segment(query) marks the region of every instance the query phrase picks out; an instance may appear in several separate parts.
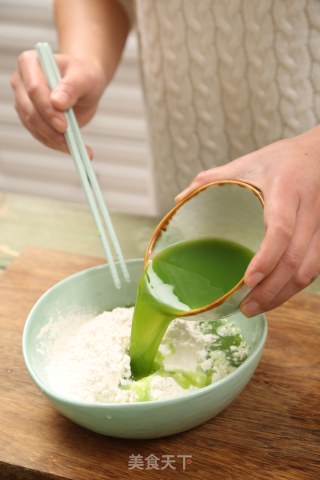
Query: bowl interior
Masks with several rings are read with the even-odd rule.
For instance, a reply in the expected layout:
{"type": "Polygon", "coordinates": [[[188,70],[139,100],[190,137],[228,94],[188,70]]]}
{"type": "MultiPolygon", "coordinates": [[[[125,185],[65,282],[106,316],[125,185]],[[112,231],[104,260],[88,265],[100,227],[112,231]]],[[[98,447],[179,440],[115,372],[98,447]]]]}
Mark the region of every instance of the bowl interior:
{"type": "Polygon", "coordinates": [[[47,383],[45,369],[52,344],[61,330],[86,315],[92,316],[119,306],[124,307],[134,306],[136,295],[137,285],[143,269],[143,260],[131,260],[127,262],[131,278],[131,282],[122,281],[122,285],[120,289],[115,288],[108,265],[102,265],[85,270],[66,278],[49,289],[36,303],[30,313],[25,326],[23,336],[23,353],[28,370],[34,380],[41,387],[47,383]]]}

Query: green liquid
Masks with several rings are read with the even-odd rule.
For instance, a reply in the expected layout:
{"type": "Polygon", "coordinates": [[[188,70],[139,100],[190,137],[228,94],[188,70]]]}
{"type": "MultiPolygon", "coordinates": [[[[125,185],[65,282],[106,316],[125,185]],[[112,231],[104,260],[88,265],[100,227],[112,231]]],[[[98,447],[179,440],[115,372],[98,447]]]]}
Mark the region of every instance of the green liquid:
{"type": "Polygon", "coordinates": [[[242,278],[249,263],[253,256],[251,251],[236,243],[218,239],[200,239],[177,243],[163,250],[150,261],[139,282],[137,300],[134,313],[131,334],[130,351],[132,375],[134,379],[139,379],[148,375],[159,368],[154,361],[157,352],[162,339],[171,321],[187,311],[197,309],[215,301],[234,287],[242,278]]]}

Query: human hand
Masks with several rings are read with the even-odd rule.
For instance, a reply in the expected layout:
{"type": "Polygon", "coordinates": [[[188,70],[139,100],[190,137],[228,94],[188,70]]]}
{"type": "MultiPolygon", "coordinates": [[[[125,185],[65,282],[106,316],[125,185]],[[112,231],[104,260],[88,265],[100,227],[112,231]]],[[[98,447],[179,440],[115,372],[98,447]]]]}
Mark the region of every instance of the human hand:
{"type": "MultiPolygon", "coordinates": [[[[39,63],[36,51],[25,51],[19,57],[16,70],[11,78],[11,84],[15,94],[15,107],[22,122],[32,135],[48,147],[63,151],[68,151],[63,134],[68,126],[63,111],[73,106],[80,127],[88,123],[95,113],[100,98],[105,87],[105,80],[103,72],[97,64],[77,60],[68,55],[59,54],[55,55],[56,60],[61,73],[62,80],[51,93],[39,63]]],[[[93,158],[93,153],[90,147],[87,147],[89,155],[93,158]]]]}
{"type": "Polygon", "coordinates": [[[278,306],[314,281],[320,273],[320,127],[316,127],[308,132],[292,138],[279,141],[235,160],[223,166],[204,171],[197,175],[188,187],[176,197],[176,201],[180,201],[187,195],[197,188],[213,181],[227,179],[241,180],[250,183],[261,190],[265,198],[264,219],[266,231],[260,248],[248,266],[244,279],[246,285],[252,290],[241,305],[242,312],[247,316],[253,316],[272,309],[278,306]]]}

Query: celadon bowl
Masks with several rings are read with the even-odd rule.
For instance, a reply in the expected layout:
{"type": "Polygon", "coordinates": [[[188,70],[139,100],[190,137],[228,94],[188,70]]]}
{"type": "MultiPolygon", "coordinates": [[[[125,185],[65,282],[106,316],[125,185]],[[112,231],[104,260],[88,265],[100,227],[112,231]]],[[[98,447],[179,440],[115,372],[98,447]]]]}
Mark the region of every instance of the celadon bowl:
{"type": "Polygon", "coordinates": [[[127,261],[132,283],[123,282],[122,288],[118,291],[114,286],[108,265],[93,267],[73,275],[56,284],[43,295],[34,306],[27,319],[23,333],[23,354],[28,371],[34,382],[59,412],[74,422],[92,431],[109,436],[136,439],[151,439],[170,435],[190,429],[203,423],[215,416],[229,405],[243,389],[253,374],[259,362],[267,334],[267,322],[263,315],[248,319],[240,313],[235,314],[232,318],[239,326],[245,340],[250,347],[250,353],[247,359],[231,374],[211,385],[175,398],[141,403],[117,404],[102,404],[82,403],[71,400],[50,389],[46,375],[47,355],[43,343],[45,336],[41,335],[41,346],[39,342],[39,333],[45,331],[50,322],[54,322],[56,318],[67,324],[72,313],[77,312],[95,315],[118,306],[127,307],[135,304],[137,284],[143,269],[143,259],[127,261]]]}

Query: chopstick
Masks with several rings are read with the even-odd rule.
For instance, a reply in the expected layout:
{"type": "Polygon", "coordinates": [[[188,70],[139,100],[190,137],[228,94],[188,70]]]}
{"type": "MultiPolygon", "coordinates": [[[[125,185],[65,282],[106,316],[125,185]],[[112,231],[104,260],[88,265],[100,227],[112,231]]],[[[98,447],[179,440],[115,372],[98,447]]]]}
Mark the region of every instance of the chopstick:
{"type": "MultiPolygon", "coordinates": [[[[119,263],[121,271],[125,280],[130,283],[130,276],[109,214],[105,203],[94,171],[83,140],[82,135],[72,107],[64,112],[67,120],[67,129],[65,133],[65,138],[74,163],[79,175],[81,183],[89,205],[97,227],[107,261],[110,267],[111,274],[116,288],[121,288],[121,282],[120,277],[114,262],[113,255],[106,233],[108,232],[113,248],[113,250],[119,263]]],[[[51,90],[60,82],[61,76],[53,55],[50,45],[46,42],[38,42],[35,47],[39,58],[40,64],[45,75],[49,86],[51,90]]]]}

